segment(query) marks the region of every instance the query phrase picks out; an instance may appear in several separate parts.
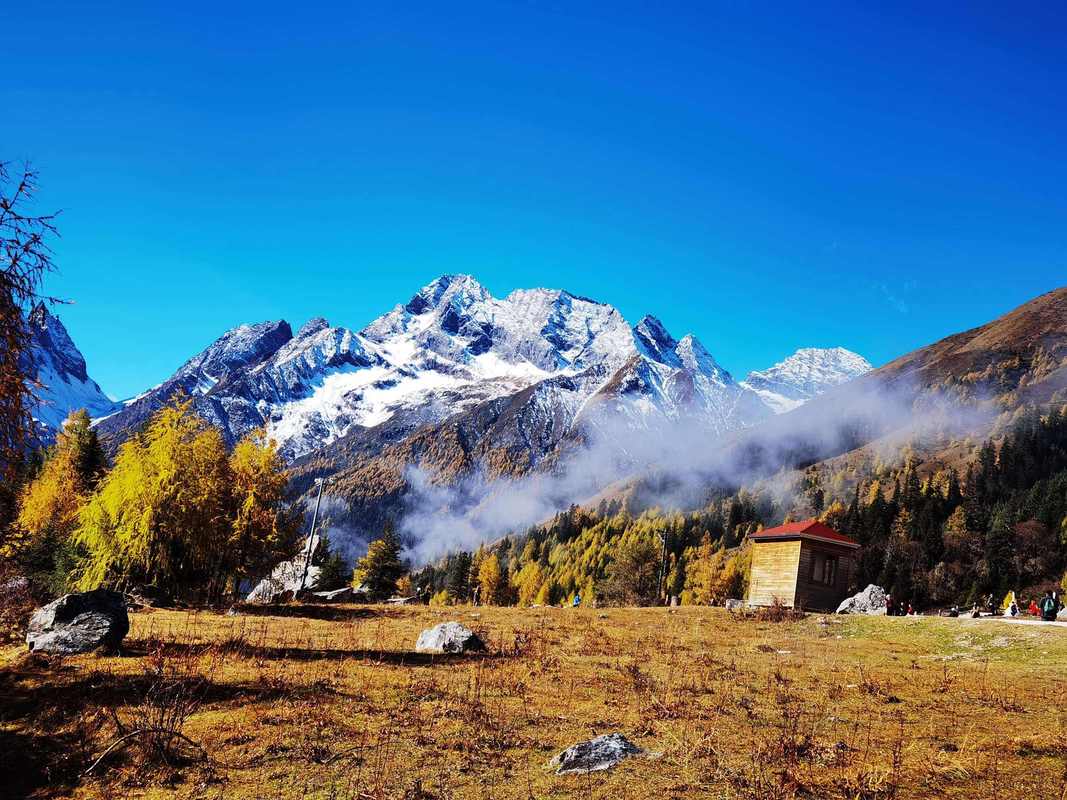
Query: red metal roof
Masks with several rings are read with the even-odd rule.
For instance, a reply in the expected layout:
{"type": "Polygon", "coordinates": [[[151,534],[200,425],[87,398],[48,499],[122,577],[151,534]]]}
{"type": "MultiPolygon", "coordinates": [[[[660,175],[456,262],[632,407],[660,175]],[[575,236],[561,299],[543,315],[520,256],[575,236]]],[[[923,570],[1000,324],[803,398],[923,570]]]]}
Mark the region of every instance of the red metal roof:
{"type": "Polygon", "coordinates": [[[859,542],[836,531],[815,519],[810,519],[805,521],[788,523],[777,527],[762,530],[749,536],[751,540],[772,539],[806,538],[831,542],[853,547],[860,547],[859,542]]]}

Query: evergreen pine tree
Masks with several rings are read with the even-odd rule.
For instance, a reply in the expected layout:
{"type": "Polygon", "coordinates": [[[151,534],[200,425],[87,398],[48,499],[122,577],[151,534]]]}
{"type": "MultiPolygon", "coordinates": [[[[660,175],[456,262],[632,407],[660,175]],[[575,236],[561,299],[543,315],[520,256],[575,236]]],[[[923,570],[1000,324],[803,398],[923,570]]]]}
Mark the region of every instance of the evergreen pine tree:
{"type": "Polygon", "coordinates": [[[365,586],[370,599],[378,601],[388,599],[396,590],[397,581],[407,571],[401,557],[401,543],[391,525],[387,525],[381,537],[370,544],[366,555],[358,561],[353,576],[353,586],[365,586]]]}
{"type": "Polygon", "coordinates": [[[1001,506],[994,511],[990,528],[986,536],[984,554],[987,570],[986,589],[999,595],[1008,590],[1013,582],[1013,533],[1007,509],[1001,506]]]}
{"type": "Polygon", "coordinates": [[[452,557],[448,567],[447,588],[450,595],[457,602],[467,602],[470,597],[470,581],[472,558],[470,552],[462,551],[452,557]]]}
{"type": "Polygon", "coordinates": [[[317,591],[330,591],[344,587],[348,583],[351,572],[345,559],[331,545],[328,532],[324,532],[320,537],[312,557],[312,563],[319,568],[314,588],[317,591]]]}

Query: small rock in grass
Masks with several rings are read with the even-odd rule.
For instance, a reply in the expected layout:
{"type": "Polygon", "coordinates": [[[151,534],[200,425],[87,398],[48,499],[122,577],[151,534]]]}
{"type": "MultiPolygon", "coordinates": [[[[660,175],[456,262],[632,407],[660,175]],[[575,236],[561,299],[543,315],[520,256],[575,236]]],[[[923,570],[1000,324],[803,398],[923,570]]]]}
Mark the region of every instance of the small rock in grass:
{"type": "Polygon", "coordinates": [[[445,622],[423,631],[418,638],[416,645],[416,650],[422,652],[444,654],[453,654],[484,650],[485,646],[481,639],[470,629],[458,622],[445,622]]]}
{"type": "Polygon", "coordinates": [[[558,754],[549,761],[549,767],[555,767],[557,775],[572,774],[585,774],[596,771],[611,769],[623,760],[632,756],[641,755],[644,751],[632,743],[622,733],[614,733],[599,736],[591,740],[574,745],[558,754]]]}

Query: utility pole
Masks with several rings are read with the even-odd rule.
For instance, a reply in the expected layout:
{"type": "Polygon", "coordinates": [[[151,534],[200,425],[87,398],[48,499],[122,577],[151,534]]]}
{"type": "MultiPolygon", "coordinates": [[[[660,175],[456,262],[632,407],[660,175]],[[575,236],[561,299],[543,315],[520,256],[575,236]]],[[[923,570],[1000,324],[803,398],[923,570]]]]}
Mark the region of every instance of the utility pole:
{"type": "Polygon", "coordinates": [[[661,539],[662,548],[661,553],[661,561],[658,584],[658,596],[661,600],[664,599],[664,583],[666,572],[667,548],[667,532],[663,531],[659,535],[661,539]]]}
{"type": "Polygon", "coordinates": [[[314,542],[314,538],[322,496],[323,488],[326,482],[324,478],[320,477],[315,479],[318,489],[317,497],[310,531],[308,538],[302,575],[299,588],[297,592],[298,597],[304,590],[309,569],[314,542]]]}

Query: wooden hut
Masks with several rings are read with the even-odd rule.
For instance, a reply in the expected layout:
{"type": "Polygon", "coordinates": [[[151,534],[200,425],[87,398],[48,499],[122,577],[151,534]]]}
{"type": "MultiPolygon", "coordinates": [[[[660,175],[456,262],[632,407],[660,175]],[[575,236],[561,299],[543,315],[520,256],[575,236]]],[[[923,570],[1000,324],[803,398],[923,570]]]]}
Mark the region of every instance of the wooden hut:
{"type": "Polygon", "coordinates": [[[752,544],[751,568],[747,601],[749,605],[762,606],[772,605],[776,600],[786,606],[816,610],[834,610],[847,595],[856,567],[856,554],[860,543],[813,519],[763,530],[748,537],[752,544]]]}

